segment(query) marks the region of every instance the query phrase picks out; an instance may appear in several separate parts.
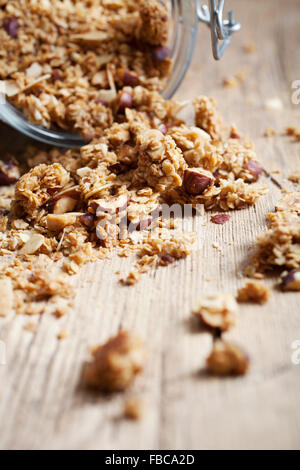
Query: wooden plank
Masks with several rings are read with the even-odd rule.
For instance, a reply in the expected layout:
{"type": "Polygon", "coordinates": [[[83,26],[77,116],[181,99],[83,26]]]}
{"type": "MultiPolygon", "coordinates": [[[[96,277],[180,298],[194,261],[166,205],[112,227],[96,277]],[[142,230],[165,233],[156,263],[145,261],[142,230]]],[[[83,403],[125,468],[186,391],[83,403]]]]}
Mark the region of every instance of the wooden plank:
{"type": "MultiPolygon", "coordinates": [[[[191,449],[288,448],[299,449],[300,415],[300,369],[291,362],[291,342],[300,338],[299,299],[297,294],[282,294],[274,290],[270,302],[262,307],[245,306],[241,308],[238,326],[227,335],[245,346],[252,357],[252,367],[248,376],[241,379],[219,379],[206,377],[203,367],[211,345],[211,336],[198,330],[190,319],[190,310],[202,291],[225,290],[233,292],[243,283],[239,274],[259,233],[266,227],[265,214],[273,208],[280,195],[279,189],[270,183],[270,193],[253,208],[232,214],[231,221],[223,226],[211,225],[208,213],[191,221],[198,233],[197,245],[192,255],[185,261],[146,275],[136,287],[130,288],[119,285],[114,274],[117,269],[125,272],[133,261],[117,258],[86,266],[76,280],[77,294],[73,314],[59,320],[46,315],[38,318],[38,331],[34,334],[22,330],[29,318],[19,317],[1,321],[0,339],[7,344],[7,366],[0,366],[0,447],[6,449],[78,448],[82,449],[183,448],[191,449]],[[136,424],[121,419],[124,397],[120,395],[105,397],[85,392],[80,386],[81,367],[88,356],[88,346],[104,341],[121,327],[132,330],[146,339],[149,356],[147,368],[130,393],[141,397],[146,406],[145,418],[136,424]],[[55,336],[64,326],[70,333],[70,338],[59,343],[55,336]],[[222,246],[222,254],[211,246],[216,241],[222,246]]],[[[267,126],[272,126],[281,134],[285,126],[298,123],[300,108],[291,104],[291,82],[299,78],[299,58],[294,49],[300,36],[299,19],[299,0],[263,0],[241,1],[230,1],[244,30],[237,36],[221,62],[215,63],[210,56],[209,36],[203,25],[200,29],[197,48],[192,66],[177,96],[188,99],[200,94],[216,96],[228,122],[234,121],[254,139],[260,157],[268,171],[280,169],[282,173],[276,176],[284,187],[291,188],[286,179],[291,169],[299,168],[300,145],[280,135],[266,140],[262,135],[267,126]],[[223,88],[222,81],[246,65],[250,68],[247,80],[235,89],[223,88]],[[284,111],[266,111],[263,106],[264,100],[279,96],[284,104],[284,111]],[[254,55],[245,54],[241,44],[253,39],[259,47],[254,55]]],[[[7,131],[2,129],[2,140],[9,148],[15,137],[13,132],[7,145],[7,131]]],[[[271,278],[266,281],[273,287],[275,280],[271,278]]]]}

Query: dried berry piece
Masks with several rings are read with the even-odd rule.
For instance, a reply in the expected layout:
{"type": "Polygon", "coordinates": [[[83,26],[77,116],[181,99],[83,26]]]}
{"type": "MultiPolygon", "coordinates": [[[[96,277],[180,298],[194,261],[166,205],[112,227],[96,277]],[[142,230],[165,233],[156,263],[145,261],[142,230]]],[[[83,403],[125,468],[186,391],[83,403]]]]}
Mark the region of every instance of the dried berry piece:
{"type": "Polygon", "coordinates": [[[248,170],[253,176],[255,180],[258,180],[263,171],[263,168],[261,164],[257,161],[253,160],[249,160],[248,162],[244,164],[244,169],[248,170]]]}
{"type": "Polygon", "coordinates": [[[0,186],[7,186],[13,184],[17,182],[20,176],[19,170],[17,166],[13,163],[9,161],[0,161],[0,186]]]}
{"type": "Polygon", "coordinates": [[[104,344],[98,347],[93,353],[94,361],[90,363],[85,367],[83,377],[84,383],[90,387],[109,392],[124,390],[130,386],[136,377],[143,369],[145,361],[145,351],[141,340],[128,332],[121,332],[116,336],[111,338],[104,344]]]}
{"type": "Polygon", "coordinates": [[[280,285],[283,291],[300,291],[300,270],[293,270],[291,271],[286,271],[282,273],[281,278],[281,283],[280,285]]]}
{"type": "Polygon", "coordinates": [[[217,294],[211,294],[205,295],[201,297],[193,311],[193,314],[197,315],[204,324],[212,328],[218,328],[223,331],[227,330],[235,324],[238,308],[235,298],[231,294],[223,293],[219,293],[217,294]]]}
{"type": "Polygon", "coordinates": [[[161,262],[159,263],[165,266],[171,264],[175,262],[175,258],[172,256],[168,254],[164,254],[160,256],[161,262]]]}
{"type": "Polygon", "coordinates": [[[186,192],[194,196],[202,194],[208,187],[212,186],[214,182],[214,178],[211,172],[202,169],[196,168],[190,168],[185,170],[184,174],[183,185],[186,192]]]}
{"type": "Polygon", "coordinates": [[[160,46],[151,50],[151,55],[153,59],[159,62],[161,62],[165,60],[170,56],[171,52],[169,48],[165,46],[160,46]]]}
{"type": "Polygon", "coordinates": [[[5,18],[3,22],[3,27],[7,33],[11,38],[17,38],[18,32],[20,26],[17,18],[16,17],[12,17],[10,18],[5,18]]]}
{"type": "Polygon", "coordinates": [[[267,302],[270,297],[270,292],[269,288],[262,283],[255,281],[247,281],[244,287],[243,287],[238,290],[238,294],[237,298],[239,302],[254,302],[262,304],[267,302]]]}
{"type": "Polygon", "coordinates": [[[216,375],[224,376],[235,375],[245,375],[249,368],[249,358],[247,354],[238,346],[234,344],[219,339],[214,342],[212,351],[207,359],[207,367],[210,372],[216,375]]]}
{"type": "Polygon", "coordinates": [[[211,222],[212,222],[216,224],[223,224],[227,222],[230,218],[231,216],[228,214],[218,214],[216,215],[211,217],[211,222]]]}
{"type": "Polygon", "coordinates": [[[61,70],[57,69],[53,69],[52,74],[54,81],[57,81],[62,79],[62,74],[61,70]]]}

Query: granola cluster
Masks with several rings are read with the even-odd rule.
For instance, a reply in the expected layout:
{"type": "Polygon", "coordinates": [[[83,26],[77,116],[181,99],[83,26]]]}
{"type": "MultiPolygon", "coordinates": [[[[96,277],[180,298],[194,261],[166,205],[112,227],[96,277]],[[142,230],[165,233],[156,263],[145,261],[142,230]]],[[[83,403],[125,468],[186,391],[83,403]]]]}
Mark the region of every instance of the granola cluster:
{"type": "Polygon", "coordinates": [[[283,268],[292,270],[300,268],[300,194],[298,191],[291,193],[287,193],[276,206],[276,212],[268,214],[269,228],[265,233],[259,236],[257,242],[258,248],[252,260],[252,265],[247,268],[246,273],[251,276],[258,272],[262,272],[271,270],[275,268],[283,268]]]}
{"type": "Polygon", "coordinates": [[[9,101],[23,112],[31,122],[42,126],[69,130],[79,133],[87,140],[102,133],[104,129],[112,124],[116,115],[122,112],[122,106],[118,107],[118,94],[124,87],[141,85],[151,90],[161,90],[170,72],[171,63],[169,50],[166,46],[169,30],[169,9],[166,2],[158,0],[75,0],[71,1],[51,0],[11,0],[1,1],[0,18],[0,37],[2,48],[0,63],[0,77],[9,101]]]}
{"type": "Polygon", "coordinates": [[[136,283],[141,274],[156,266],[167,266],[190,253],[195,239],[195,233],[186,233],[177,226],[178,217],[164,214],[163,207],[178,203],[180,208],[186,203],[196,208],[203,203],[205,208],[223,210],[240,209],[252,204],[267,191],[266,186],[257,182],[261,168],[251,143],[242,137],[228,132],[229,136],[220,140],[215,140],[215,125],[222,118],[216,109],[217,119],[213,120],[210,100],[202,97],[195,101],[196,111],[200,101],[203,123],[197,115],[195,125],[188,125],[177,117],[182,104],[175,101],[166,101],[156,92],[139,86],[127,87],[117,95],[120,107],[125,91],[131,98],[131,106],[125,108],[122,117],[104,130],[103,135],[82,148],[65,151],[54,149],[47,152],[31,148],[26,149],[27,171],[23,171],[12,158],[1,166],[2,176],[0,182],[0,247],[2,255],[17,255],[20,260],[30,261],[46,255],[58,266],[62,274],[76,274],[81,266],[87,262],[104,258],[114,249],[121,257],[135,251],[139,259],[132,270],[122,282],[129,285],[136,283]],[[205,117],[205,104],[210,119],[205,117]]]}
{"type": "Polygon", "coordinates": [[[83,376],[83,380],[86,386],[107,392],[122,391],[129,387],[135,379],[138,374],[143,370],[146,357],[144,348],[140,339],[127,332],[121,332],[116,336],[111,338],[104,344],[96,348],[93,352],[94,360],[86,365],[83,376]]]}

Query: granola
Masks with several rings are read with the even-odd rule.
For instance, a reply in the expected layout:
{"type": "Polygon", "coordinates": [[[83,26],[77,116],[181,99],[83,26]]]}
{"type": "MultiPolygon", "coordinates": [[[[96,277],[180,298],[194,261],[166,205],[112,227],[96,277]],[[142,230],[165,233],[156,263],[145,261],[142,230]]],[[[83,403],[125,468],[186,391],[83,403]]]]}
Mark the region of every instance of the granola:
{"type": "MultiPolygon", "coordinates": [[[[226,140],[213,140],[207,132],[194,125],[190,126],[177,118],[177,113],[181,106],[177,101],[165,101],[157,92],[138,86],[132,87],[127,86],[118,95],[118,107],[125,89],[132,98],[132,107],[124,109],[124,114],[105,130],[102,135],[80,149],[66,150],[52,149],[48,152],[30,148],[25,151],[27,171],[21,170],[14,161],[4,169],[14,178],[22,174],[18,180],[4,179],[5,186],[0,186],[0,254],[16,256],[26,272],[26,263],[37,261],[40,256],[49,257],[49,262],[59,265],[60,272],[70,275],[77,274],[82,264],[107,257],[114,249],[121,257],[135,252],[138,260],[122,283],[131,285],[136,283],[142,274],[155,267],[167,266],[189,254],[196,237],[194,233],[187,233],[175,226],[177,221],[182,219],[182,212],[179,216],[165,215],[163,209],[175,203],[181,208],[185,203],[197,208],[202,203],[206,209],[228,210],[244,208],[254,203],[268,189],[257,181],[262,172],[252,144],[233,129],[226,140]]],[[[57,316],[63,315],[67,309],[64,305],[56,306],[57,316]]],[[[227,214],[220,214],[216,220],[222,221],[229,218],[227,214]]],[[[20,310],[31,311],[25,300],[20,310]]]]}
{"type": "Polygon", "coordinates": [[[270,297],[270,291],[268,287],[262,283],[255,281],[250,280],[246,282],[245,286],[239,289],[237,299],[240,302],[253,302],[262,304],[267,302],[270,297]]]}
{"type": "Polygon", "coordinates": [[[134,381],[136,377],[143,369],[145,362],[145,353],[143,345],[140,339],[127,332],[121,332],[116,336],[111,338],[104,344],[95,349],[93,353],[94,358],[93,362],[87,364],[84,370],[83,380],[86,386],[108,392],[119,391],[127,389],[134,381]]]}
{"type": "Polygon", "coordinates": [[[276,206],[276,212],[268,214],[269,229],[263,234],[258,237],[257,242],[258,249],[252,258],[252,265],[246,268],[246,274],[251,276],[257,272],[262,272],[276,268],[300,269],[300,220],[299,216],[300,210],[300,192],[294,192],[292,193],[287,193],[276,206]]]}
{"type": "Polygon", "coordinates": [[[56,0],[37,2],[30,0],[12,0],[2,3],[0,14],[0,36],[2,47],[0,66],[0,78],[5,85],[6,94],[10,102],[23,111],[30,121],[39,125],[78,132],[88,140],[92,137],[101,134],[103,130],[112,124],[114,115],[118,112],[115,106],[119,90],[128,85],[135,86],[139,84],[152,90],[161,90],[170,72],[171,63],[169,50],[166,46],[169,30],[169,9],[167,3],[159,0],[75,0],[71,2],[56,0]]]}
{"type": "Polygon", "coordinates": [[[207,367],[210,372],[215,375],[224,376],[228,376],[233,375],[237,376],[246,374],[249,368],[249,358],[247,354],[238,346],[229,342],[219,339],[214,342],[212,350],[210,354],[207,359],[207,367]]]}
{"type": "Polygon", "coordinates": [[[223,331],[225,331],[235,325],[238,309],[237,303],[231,294],[223,293],[216,294],[210,294],[202,296],[199,300],[193,311],[193,315],[198,315],[203,324],[213,328],[217,328],[223,331]]]}

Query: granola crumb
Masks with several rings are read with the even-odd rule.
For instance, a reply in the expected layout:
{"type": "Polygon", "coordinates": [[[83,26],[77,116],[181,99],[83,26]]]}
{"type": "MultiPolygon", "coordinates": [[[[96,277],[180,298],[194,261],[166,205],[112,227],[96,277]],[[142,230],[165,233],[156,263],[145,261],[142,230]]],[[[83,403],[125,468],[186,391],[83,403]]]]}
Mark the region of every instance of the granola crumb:
{"type": "Polygon", "coordinates": [[[58,333],[57,338],[59,340],[67,339],[69,336],[69,332],[65,329],[63,329],[58,333]]]}
{"type": "Polygon", "coordinates": [[[220,293],[216,294],[212,294],[204,295],[201,297],[193,310],[193,314],[199,317],[202,323],[212,328],[217,328],[223,331],[226,331],[235,325],[238,311],[238,306],[235,299],[231,294],[225,293],[220,293]]]}
{"type": "Polygon", "coordinates": [[[269,127],[266,128],[263,135],[265,136],[263,137],[271,137],[276,135],[276,133],[275,129],[269,126],[269,127]]]}
{"type": "Polygon", "coordinates": [[[299,184],[300,182],[300,170],[295,170],[293,173],[288,176],[288,180],[294,183],[299,184]]]}
{"type": "Polygon", "coordinates": [[[255,54],[253,53],[257,52],[257,44],[253,41],[249,41],[243,44],[243,49],[245,53],[250,54],[255,54]]]}
{"type": "Polygon", "coordinates": [[[296,141],[299,141],[300,139],[300,130],[294,126],[290,126],[285,129],[285,135],[293,137],[296,141]]]}
{"type": "Polygon", "coordinates": [[[128,419],[137,421],[142,419],[143,415],[143,405],[140,399],[134,398],[130,398],[125,401],[124,406],[124,417],[128,419]]]}
{"type": "Polygon", "coordinates": [[[111,338],[104,344],[95,349],[93,353],[94,358],[93,362],[87,364],[84,370],[83,380],[86,386],[109,392],[118,391],[122,391],[126,389],[132,384],[136,377],[143,369],[145,362],[145,351],[142,341],[128,332],[121,332],[116,336],[111,338]]]}
{"type": "Polygon", "coordinates": [[[23,326],[24,330],[34,333],[36,333],[38,328],[38,327],[37,323],[32,322],[28,322],[23,326]]]}
{"type": "Polygon", "coordinates": [[[245,286],[239,289],[237,299],[240,302],[253,302],[262,304],[268,301],[270,297],[270,290],[267,286],[262,283],[250,280],[246,282],[245,286]]]}
{"type": "Polygon", "coordinates": [[[232,343],[230,343],[221,339],[219,339],[214,342],[212,350],[210,354],[207,359],[207,367],[208,371],[215,375],[222,376],[234,376],[245,375],[249,368],[249,358],[247,354],[238,346],[232,343]]]}

